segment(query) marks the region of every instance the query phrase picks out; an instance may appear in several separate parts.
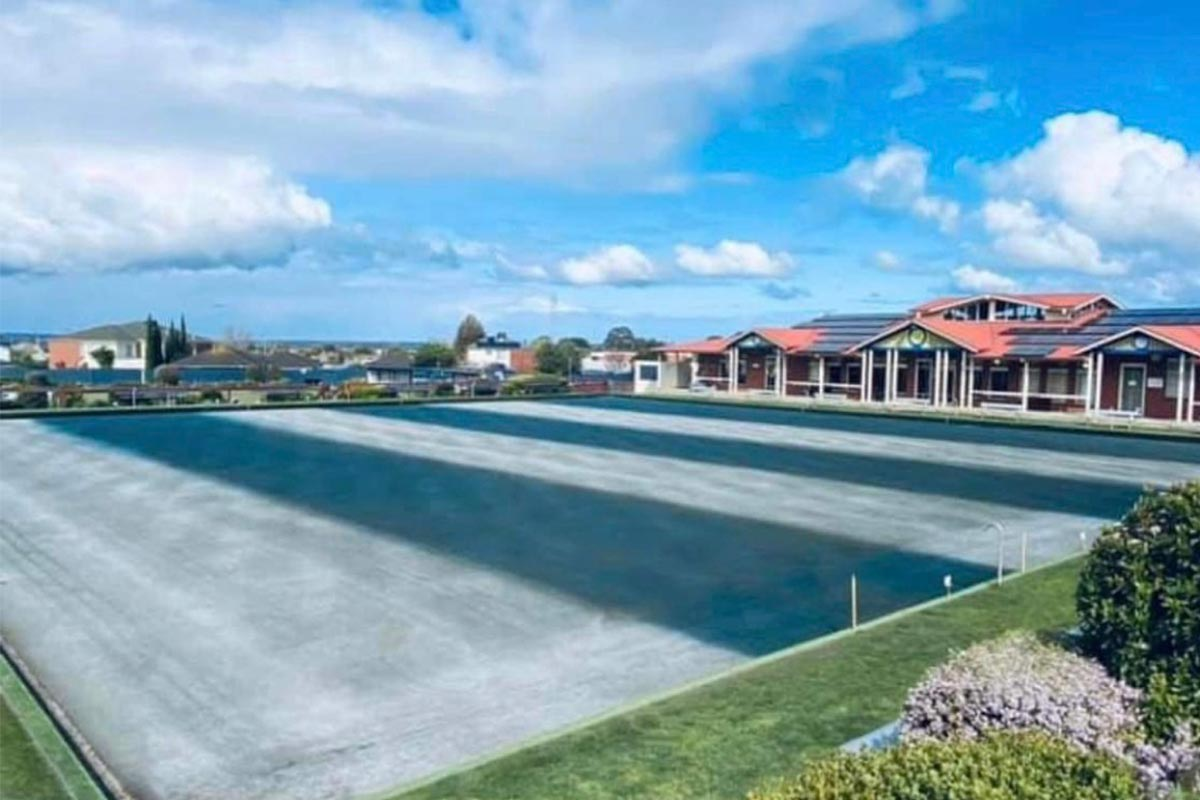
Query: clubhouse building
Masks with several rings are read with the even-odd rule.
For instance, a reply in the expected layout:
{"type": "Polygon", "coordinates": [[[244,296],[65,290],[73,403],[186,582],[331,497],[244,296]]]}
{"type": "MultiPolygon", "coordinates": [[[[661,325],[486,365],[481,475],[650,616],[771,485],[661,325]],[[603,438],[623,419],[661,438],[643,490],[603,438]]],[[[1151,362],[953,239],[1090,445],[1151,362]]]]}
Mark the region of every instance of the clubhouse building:
{"type": "Polygon", "coordinates": [[[991,294],[935,299],[899,315],[827,315],[787,328],[764,327],[716,338],[662,346],[659,362],[638,362],[638,390],[679,389],[886,404],[1075,413],[1186,422],[1200,422],[1197,410],[1197,362],[1200,358],[1200,308],[1162,309],[1123,309],[1114,299],[1099,293],[1055,293],[1047,294],[991,294]]]}

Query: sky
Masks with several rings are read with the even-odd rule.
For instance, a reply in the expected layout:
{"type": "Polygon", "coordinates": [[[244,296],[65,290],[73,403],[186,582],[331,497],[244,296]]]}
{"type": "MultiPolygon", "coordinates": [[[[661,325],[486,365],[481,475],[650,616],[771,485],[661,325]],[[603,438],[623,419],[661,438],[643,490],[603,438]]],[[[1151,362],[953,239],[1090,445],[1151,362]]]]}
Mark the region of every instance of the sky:
{"type": "Polygon", "coordinates": [[[170,0],[7,2],[0,5],[0,329],[57,332],[105,322],[186,314],[190,329],[216,337],[230,330],[260,338],[403,340],[451,337],[460,317],[474,312],[492,333],[599,337],[616,324],[659,339],[683,339],[800,321],[822,313],[898,310],[946,293],[1103,290],[1130,306],[1200,306],[1200,7],[1191,3],[920,0],[418,0],[368,3],[170,0]]]}

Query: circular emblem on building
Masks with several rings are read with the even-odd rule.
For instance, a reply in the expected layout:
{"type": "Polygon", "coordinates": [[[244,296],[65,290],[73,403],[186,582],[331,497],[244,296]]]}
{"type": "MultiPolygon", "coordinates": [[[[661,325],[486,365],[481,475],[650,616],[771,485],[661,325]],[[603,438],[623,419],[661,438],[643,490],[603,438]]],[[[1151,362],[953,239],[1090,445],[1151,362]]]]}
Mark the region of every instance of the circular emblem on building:
{"type": "Polygon", "coordinates": [[[1134,347],[1139,350],[1146,350],[1149,346],[1149,341],[1147,337],[1142,335],[1137,335],[1133,341],[1134,347]]]}
{"type": "Polygon", "coordinates": [[[921,328],[914,327],[909,330],[907,338],[909,343],[914,346],[919,347],[924,346],[927,340],[927,332],[921,328]]]}

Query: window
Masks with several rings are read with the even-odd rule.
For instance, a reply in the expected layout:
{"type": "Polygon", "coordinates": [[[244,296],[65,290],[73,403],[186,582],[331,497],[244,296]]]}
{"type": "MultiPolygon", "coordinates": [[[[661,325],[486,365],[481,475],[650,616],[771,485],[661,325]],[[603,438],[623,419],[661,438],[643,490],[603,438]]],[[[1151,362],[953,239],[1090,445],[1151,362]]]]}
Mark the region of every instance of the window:
{"type": "Polygon", "coordinates": [[[644,382],[650,382],[657,383],[659,376],[659,368],[658,364],[639,364],[638,380],[644,382]]]}
{"type": "Polygon", "coordinates": [[[1065,368],[1051,368],[1046,372],[1045,389],[1045,393],[1052,394],[1064,395],[1068,394],[1068,383],[1069,371],[1065,368]]]}
{"type": "Polygon", "coordinates": [[[815,383],[820,380],[820,369],[821,365],[819,360],[811,357],[808,361],[808,381],[815,383]]]}
{"type": "Polygon", "coordinates": [[[1008,391],[1009,379],[1008,369],[1005,367],[993,367],[990,372],[989,390],[995,392],[1004,392],[1008,391]]]}
{"type": "MultiPolygon", "coordinates": [[[[1174,399],[1178,397],[1178,386],[1180,366],[1180,359],[1169,359],[1167,363],[1165,382],[1164,385],[1164,397],[1174,399]]],[[[1185,384],[1185,393],[1187,388],[1185,384]]]]}

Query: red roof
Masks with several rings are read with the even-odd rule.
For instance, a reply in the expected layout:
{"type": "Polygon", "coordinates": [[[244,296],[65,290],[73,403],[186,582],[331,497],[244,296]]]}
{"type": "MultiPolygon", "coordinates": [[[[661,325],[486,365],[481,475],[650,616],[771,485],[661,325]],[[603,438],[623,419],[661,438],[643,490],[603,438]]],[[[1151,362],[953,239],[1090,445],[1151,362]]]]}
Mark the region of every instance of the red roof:
{"type": "Polygon", "coordinates": [[[724,352],[730,338],[715,338],[664,345],[653,349],[660,352],[677,353],[711,354],[724,352]]]}
{"type": "Polygon", "coordinates": [[[797,352],[802,351],[810,347],[818,341],[824,333],[824,330],[817,328],[796,329],[792,328],[756,328],[751,332],[756,334],[788,352],[797,352]]]}
{"type": "Polygon", "coordinates": [[[1200,325],[1148,325],[1143,327],[1148,333],[1193,355],[1200,356],[1200,325]]]}
{"type": "Polygon", "coordinates": [[[1009,293],[937,298],[917,306],[912,310],[919,315],[930,314],[970,302],[987,299],[994,299],[1039,306],[1060,310],[1072,310],[1102,300],[1107,300],[1115,306],[1115,302],[1105,294],[1096,292],[1075,292],[1073,293],[1009,293]]]}

